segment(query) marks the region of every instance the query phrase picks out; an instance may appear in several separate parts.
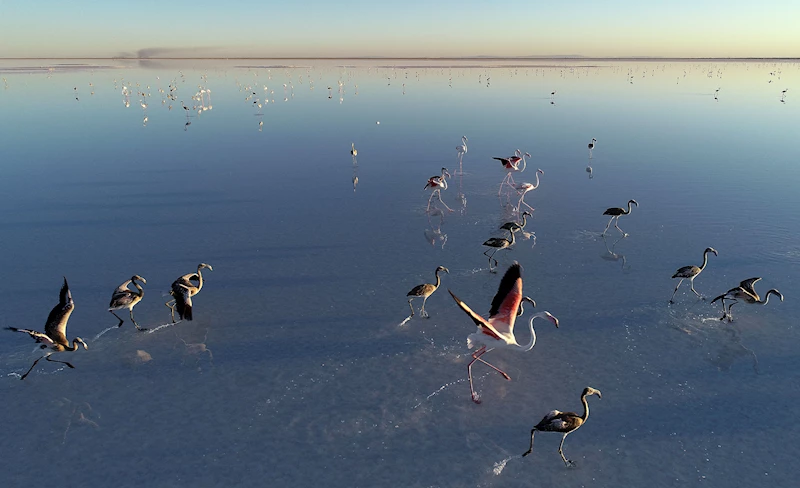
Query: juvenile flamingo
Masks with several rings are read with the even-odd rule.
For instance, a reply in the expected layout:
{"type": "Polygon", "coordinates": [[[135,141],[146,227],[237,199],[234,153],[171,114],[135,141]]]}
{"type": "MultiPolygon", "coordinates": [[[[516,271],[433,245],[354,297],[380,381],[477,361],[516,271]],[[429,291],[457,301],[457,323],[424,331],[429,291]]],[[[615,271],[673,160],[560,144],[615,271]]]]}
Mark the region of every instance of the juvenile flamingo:
{"type": "Polygon", "coordinates": [[[425,309],[425,305],[427,298],[433,294],[437,290],[440,285],[441,281],[439,274],[440,270],[449,274],[449,270],[443,266],[438,266],[435,271],[436,284],[425,283],[417,286],[407,293],[409,307],[411,308],[411,316],[414,317],[414,310],[411,302],[415,298],[423,297],[423,303],[420,312],[420,317],[428,318],[429,316],[425,309]]]}
{"type": "Polygon", "coordinates": [[[623,235],[624,238],[628,236],[618,225],[618,220],[620,216],[630,214],[632,209],[631,205],[633,204],[638,207],[638,203],[632,199],[628,201],[627,210],[617,207],[613,208],[609,208],[604,211],[603,215],[610,215],[612,216],[602,234],[604,237],[612,221],[616,219],[615,226],[623,235]]]}
{"type": "Polygon", "coordinates": [[[712,253],[716,256],[718,256],[718,252],[714,249],[709,247],[704,250],[702,263],[699,267],[694,265],[686,266],[678,269],[672,277],[673,278],[680,278],[680,280],[674,291],[669,303],[674,303],[673,299],[677,291],[683,280],[688,278],[690,281],[691,289],[699,298],[704,299],[693,287],[693,280],[702,272],[706,265],[708,260],[708,253],[712,253]]]}
{"type": "Polygon", "coordinates": [[[181,276],[172,283],[170,294],[173,298],[165,304],[171,309],[171,315],[173,323],[175,324],[174,313],[177,307],[180,319],[193,320],[191,297],[195,296],[202,288],[204,282],[201,271],[204,267],[213,272],[212,266],[205,263],[199,263],[196,273],[191,273],[181,276]],[[198,281],[197,286],[191,281],[198,281]]]}
{"type": "Polygon", "coordinates": [[[471,368],[475,361],[480,361],[498,372],[507,380],[511,379],[508,374],[481,358],[484,354],[497,348],[512,348],[522,351],[530,351],[536,343],[536,335],[532,324],[536,318],[548,318],[557,328],[559,324],[558,319],[546,311],[535,314],[531,317],[529,324],[531,339],[527,345],[521,345],[517,343],[513,330],[516,318],[520,312],[521,303],[523,299],[530,302],[535,306],[533,300],[522,295],[521,265],[514,263],[505,274],[500,283],[497,293],[492,302],[488,320],[477,314],[451,291],[447,290],[459,306],[474,322],[477,326],[477,331],[469,335],[467,339],[468,349],[481,345],[472,355],[472,360],[468,365],[468,374],[472,400],[476,403],[481,403],[480,397],[474,390],[471,368]]]}
{"type": "Polygon", "coordinates": [[[142,300],[144,293],[143,288],[137,283],[137,279],[146,285],[146,280],[142,277],[135,274],[132,278],[119,285],[112,295],[108,310],[119,320],[118,328],[125,322],[113,311],[126,308],[129,309],[130,317],[132,322],[138,330],[143,331],[148,329],[141,328],[135,320],[133,314],[133,307],[142,300]],[[137,288],[137,292],[128,289],[128,285],[132,283],[137,288]]]}
{"type": "Polygon", "coordinates": [[[730,289],[725,293],[713,299],[711,303],[721,300],[723,307],[723,315],[720,320],[727,318],[730,323],[733,319],[730,308],[740,300],[750,304],[756,304],[765,305],[769,302],[769,297],[772,293],[784,302],[784,296],[776,289],[771,289],[767,292],[763,301],[754,288],[754,284],[763,278],[755,277],[742,281],[738,287],[730,289]],[[725,305],[725,299],[734,301],[728,307],[726,312],[725,305]]]}

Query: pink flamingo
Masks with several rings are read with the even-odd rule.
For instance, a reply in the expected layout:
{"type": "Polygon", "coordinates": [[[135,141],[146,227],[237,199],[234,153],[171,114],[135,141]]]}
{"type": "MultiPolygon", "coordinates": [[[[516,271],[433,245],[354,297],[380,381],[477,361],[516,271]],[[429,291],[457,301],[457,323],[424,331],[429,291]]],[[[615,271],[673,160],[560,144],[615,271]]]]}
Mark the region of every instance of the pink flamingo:
{"type": "Polygon", "coordinates": [[[532,299],[522,296],[522,288],[521,267],[518,263],[514,263],[505,274],[500,283],[498,291],[493,300],[488,320],[480,316],[449,290],[450,294],[465,313],[474,321],[478,328],[476,332],[469,335],[467,339],[469,349],[481,344],[479,349],[472,354],[472,360],[468,365],[468,373],[472,399],[476,404],[481,402],[478,394],[474,391],[471,368],[475,361],[480,361],[498,372],[507,380],[511,379],[506,373],[480,357],[486,353],[496,348],[515,348],[521,351],[530,351],[536,343],[536,336],[533,326],[533,321],[537,318],[548,318],[557,328],[559,324],[558,319],[546,311],[535,314],[531,317],[529,324],[531,339],[529,343],[523,346],[517,343],[513,330],[516,318],[520,310],[520,306],[523,299],[535,305],[532,299]]]}
{"type": "Polygon", "coordinates": [[[432,189],[432,192],[428,202],[428,206],[426,211],[430,211],[431,202],[434,196],[437,195],[440,202],[451,212],[454,211],[441,200],[441,190],[446,190],[448,186],[447,183],[446,178],[451,176],[446,168],[442,168],[442,172],[440,176],[438,175],[430,177],[423,190],[432,189]]]}
{"type": "Polygon", "coordinates": [[[543,169],[537,169],[536,176],[536,183],[532,184],[527,182],[512,186],[517,192],[521,195],[517,205],[514,209],[517,213],[521,209],[521,205],[524,204],[532,211],[535,209],[525,202],[524,201],[524,197],[527,192],[537,189],[540,183],[539,174],[544,174],[543,169]]]}

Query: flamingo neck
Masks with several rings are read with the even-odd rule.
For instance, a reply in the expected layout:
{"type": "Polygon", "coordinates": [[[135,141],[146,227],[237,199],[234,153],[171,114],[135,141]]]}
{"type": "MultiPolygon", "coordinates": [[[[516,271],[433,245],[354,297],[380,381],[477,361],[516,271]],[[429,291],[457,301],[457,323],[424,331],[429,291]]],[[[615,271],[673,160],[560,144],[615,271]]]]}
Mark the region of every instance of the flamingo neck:
{"type": "Polygon", "coordinates": [[[71,348],[69,345],[63,345],[64,351],[68,351],[73,352],[78,350],[78,341],[74,338],[71,344],[71,348]]]}
{"type": "Polygon", "coordinates": [[[540,182],[539,177],[539,173],[537,170],[536,175],[536,182],[533,187],[532,189],[537,189],[539,185],[540,182]]]}
{"type": "Polygon", "coordinates": [[[522,224],[521,224],[520,228],[524,228],[526,224],[527,214],[523,214],[522,224]]]}
{"type": "Polygon", "coordinates": [[[708,257],[708,251],[705,251],[703,257],[703,262],[699,269],[702,271],[705,267],[707,265],[708,257]]]}
{"type": "Polygon", "coordinates": [[[137,288],[138,292],[138,295],[140,298],[143,297],[144,293],[144,291],[137,281],[133,280],[132,281],[133,285],[137,288]]]}
{"type": "Polygon", "coordinates": [[[508,240],[509,242],[509,247],[513,245],[514,245],[515,241],[515,232],[512,231],[511,234],[510,240],[508,240]]]}
{"type": "MultiPolygon", "coordinates": [[[[522,154],[522,167],[519,172],[523,172],[525,170],[526,166],[526,154],[522,154]]],[[[538,174],[537,176],[537,182],[538,180],[538,174]]]]}
{"type": "Polygon", "coordinates": [[[437,269],[435,273],[436,281],[435,286],[435,290],[436,288],[437,290],[440,285],[441,279],[439,275],[439,270],[437,269]]]}
{"type": "Polygon", "coordinates": [[[530,339],[529,343],[523,346],[518,346],[521,350],[525,352],[530,351],[534,347],[536,340],[536,334],[533,325],[533,323],[536,318],[541,316],[541,314],[536,314],[532,316],[529,322],[529,327],[531,335],[531,339],[530,339]]]}
{"type": "Polygon", "coordinates": [[[203,285],[203,279],[201,271],[202,267],[198,267],[197,273],[199,282],[197,288],[197,292],[198,292],[202,289],[203,285]]]}
{"type": "Polygon", "coordinates": [[[629,200],[627,207],[627,211],[623,212],[624,215],[630,214],[632,210],[632,204],[629,200]]]}
{"type": "Polygon", "coordinates": [[[765,305],[767,304],[769,300],[769,295],[774,294],[780,298],[781,298],[781,294],[776,290],[775,289],[771,289],[766,293],[765,298],[763,302],[757,302],[765,305]]]}
{"type": "Polygon", "coordinates": [[[583,404],[584,408],[584,412],[582,416],[581,417],[584,423],[588,419],[589,413],[589,408],[586,394],[581,395],[581,400],[583,404]]]}

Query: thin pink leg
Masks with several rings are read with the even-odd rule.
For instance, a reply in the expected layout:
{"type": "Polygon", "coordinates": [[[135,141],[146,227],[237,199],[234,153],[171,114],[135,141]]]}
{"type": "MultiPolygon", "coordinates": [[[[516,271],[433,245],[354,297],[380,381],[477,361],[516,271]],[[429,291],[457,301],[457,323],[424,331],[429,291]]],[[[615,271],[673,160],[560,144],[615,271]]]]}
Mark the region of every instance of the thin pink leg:
{"type": "Polygon", "coordinates": [[[481,402],[479,396],[475,393],[473,385],[473,381],[471,372],[471,368],[474,362],[479,359],[480,355],[484,354],[486,351],[486,346],[482,346],[479,350],[472,354],[473,359],[468,365],[468,375],[471,393],[471,397],[474,403],[480,404],[481,402]]]}
{"type": "Polygon", "coordinates": [[[510,376],[508,375],[503,371],[491,364],[487,362],[481,358],[475,358],[479,361],[485,364],[501,374],[505,379],[510,380],[511,380],[510,376]]]}
{"type": "Polygon", "coordinates": [[[431,202],[433,197],[435,193],[439,191],[437,188],[435,191],[434,189],[429,198],[428,205],[426,212],[429,212],[430,210],[431,202]]]}
{"type": "Polygon", "coordinates": [[[438,198],[440,202],[443,205],[447,208],[449,212],[453,212],[453,209],[452,209],[443,202],[440,191],[437,190],[438,194],[438,198]]]}

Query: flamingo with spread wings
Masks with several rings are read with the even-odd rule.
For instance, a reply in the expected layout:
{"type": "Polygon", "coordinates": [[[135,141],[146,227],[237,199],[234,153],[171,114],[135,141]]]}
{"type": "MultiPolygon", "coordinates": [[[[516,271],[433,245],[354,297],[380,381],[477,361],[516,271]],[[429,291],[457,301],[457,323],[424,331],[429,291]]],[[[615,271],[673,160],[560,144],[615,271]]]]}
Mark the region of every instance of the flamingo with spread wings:
{"type": "Polygon", "coordinates": [[[478,330],[467,337],[467,344],[470,349],[479,345],[479,349],[472,354],[472,360],[468,365],[468,371],[472,400],[476,403],[482,402],[474,389],[471,369],[474,362],[479,361],[490,367],[502,375],[507,380],[511,379],[506,373],[495,366],[485,361],[481,356],[490,351],[497,348],[515,348],[521,351],[531,351],[536,341],[536,336],[533,326],[533,321],[537,318],[548,318],[557,328],[559,324],[558,319],[546,311],[535,314],[531,317],[529,324],[531,339],[527,345],[519,345],[514,335],[514,325],[523,299],[530,302],[535,306],[533,300],[522,295],[521,265],[514,263],[505,274],[501,280],[498,291],[493,300],[488,320],[477,314],[451,291],[447,290],[461,308],[478,325],[478,330]]]}

